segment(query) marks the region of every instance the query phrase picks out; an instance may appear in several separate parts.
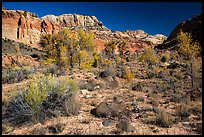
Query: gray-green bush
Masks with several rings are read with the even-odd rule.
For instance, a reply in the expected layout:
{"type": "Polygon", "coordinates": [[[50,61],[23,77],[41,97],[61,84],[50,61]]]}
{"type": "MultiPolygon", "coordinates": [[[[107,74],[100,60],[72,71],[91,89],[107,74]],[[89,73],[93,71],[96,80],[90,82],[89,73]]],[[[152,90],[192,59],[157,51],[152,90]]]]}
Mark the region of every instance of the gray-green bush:
{"type": "Polygon", "coordinates": [[[18,125],[27,122],[43,121],[46,118],[57,117],[55,116],[64,115],[68,116],[71,115],[77,115],[79,112],[81,105],[77,102],[75,98],[75,94],[78,89],[78,84],[74,81],[69,79],[61,81],[54,76],[48,75],[50,76],[46,76],[42,74],[43,75],[37,75],[32,78],[27,87],[25,91],[19,92],[19,94],[13,97],[6,107],[6,111],[4,116],[3,119],[16,125],[18,125]]]}

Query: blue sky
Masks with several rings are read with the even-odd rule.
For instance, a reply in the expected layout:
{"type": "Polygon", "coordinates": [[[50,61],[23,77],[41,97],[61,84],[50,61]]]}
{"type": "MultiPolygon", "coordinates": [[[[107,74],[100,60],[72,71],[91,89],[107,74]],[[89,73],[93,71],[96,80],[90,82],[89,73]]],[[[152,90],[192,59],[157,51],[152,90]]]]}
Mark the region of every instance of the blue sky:
{"type": "Polygon", "coordinates": [[[158,34],[162,34],[166,36],[169,36],[172,30],[180,23],[186,20],[186,19],[190,19],[194,16],[202,13],[202,2],[3,2],[2,6],[8,9],[13,9],[26,10],[30,12],[36,13],[40,17],[50,14],[57,15],[72,13],[72,14],[76,13],[76,14],[96,16],[105,26],[112,30],[117,30],[121,31],[128,30],[136,30],[140,29],[143,30],[149,34],[153,35],[158,34]]]}

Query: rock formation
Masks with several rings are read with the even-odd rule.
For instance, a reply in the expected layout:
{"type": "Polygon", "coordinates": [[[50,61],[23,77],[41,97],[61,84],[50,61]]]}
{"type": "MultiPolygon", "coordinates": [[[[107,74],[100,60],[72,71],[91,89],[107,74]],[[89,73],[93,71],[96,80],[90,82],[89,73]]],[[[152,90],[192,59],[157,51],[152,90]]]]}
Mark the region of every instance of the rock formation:
{"type": "Polygon", "coordinates": [[[177,44],[177,34],[180,32],[181,28],[183,32],[187,32],[192,34],[193,41],[197,41],[202,47],[202,14],[200,15],[198,15],[194,17],[190,20],[189,19],[177,25],[174,30],[173,30],[168,38],[161,44],[155,47],[155,48],[162,49],[171,47],[177,44]]]}
{"type": "Polygon", "coordinates": [[[57,16],[51,15],[47,15],[41,18],[41,19],[46,20],[47,20],[52,23],[62,27],[68,27],[72,29],[80,29],[80,28],[84,29],[88,29],[92,30],[90,29],[99,30],[110,30],[104,26],[95,16],[85,16],[77,14],[62,14],[64,15],[57,16]]]}
{"type": "MultiPolygon", "coordinates": [[[[8,10],[2,7],[2,38],[6,38],[27,44],[31,46],[39,48],[39,44],[40,38],[43,34],[53,34],[59,32],[62,28],[67,27],[73,30],[85,29],[86,30],[93,31],[96,35],[97,39],[96,40],[98,46],[103,45],[100,43],[104,43],[112,40],[119,41],[124,40],[126,41],[130,51],[138,50],[146,46],[154,46],[163,42],[167,38],[160,34],[153,36],[146,33],[142,30],[131,31],[129,30],[123,32],[117,31],[112,31],[106,27],[94,16],[87,16],[76,14],[64,14],[59,16],[51,15],[46,15],[40,19],[36,14],[27,11],[17,10],[8,10]]],[[[102,48],[98,48],[101,50],[102,48]]]]}
{"type": "Polygon", "coordinates": [[[53,24],[48,21],[39,19],[38,16],[32,13],[26,11],[18,10],[8,10],[2,9],[2,38],[6,38],[20,42],[27,44],[32,46],[39,42],[40,38],[41,35],[44,34],[51,33],[55,33],[59,31],[59,26],[53,24]]]}

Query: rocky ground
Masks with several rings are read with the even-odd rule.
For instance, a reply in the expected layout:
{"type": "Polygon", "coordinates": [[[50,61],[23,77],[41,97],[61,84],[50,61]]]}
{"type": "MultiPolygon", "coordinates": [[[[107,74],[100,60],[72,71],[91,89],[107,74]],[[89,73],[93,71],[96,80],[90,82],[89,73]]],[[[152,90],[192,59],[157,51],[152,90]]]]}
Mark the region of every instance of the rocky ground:
{"type": "MultiPolygon", "coordinates": [[[[202,130],[202,102],[200,98],[194,101],[187,101],[189,110],[188,108],[187,116],[179,117],[176,113],[176,106],[185,102],[185,98],[180,102],[178,97],[174,96],[174,101],[172,97],[174,95],[173,91],[163,92],[157,92],[156,89],[149,83],[154,83],[159,81],[159,78],[145,79],[135,79],[131,82],[117,77],[113,79],[111,76],[103,76],[99,77],[99,71],[86,72],[79,70],[77,70],[72,73],[69,73],[65,76],[60,76],[60,80],[66,77],[69,77],[77,81],[80,86],[77,96],[78,103],[83,104],[79,114],[75,116],[68,116],[70,117],[61,116],[49,119],[42,122],[32,123],[28,125],[27,124],[19,127],[13,127],[7,123],[3,124],[2,134],[17,135],[28,134],[26,135],[37,134],[53,135],[57,134],[62,135],[72,134],[79,135],[95,134],[102,135],[108,134],[133,135],[149,135],[170,134],[174,135],[178,134],[186,135],[201,134],[202,130]],[[164,115],[159,117],[159,113],[164,115]],[[194,108],[195,112],[192,112],[194,108]],[[158,120],[160,117],[161,121],[158,120]]],[[[9,92],[13,89],[20,89],[24,87],[29,80],[24,80],[24,81],[12,84],[2,84],[3,100],[9,100],[9,92]]]]}
{"type": "MultiPolygon", "coordinates": [[[[133,31],[127,30],[123,32],[110,30],[93,16],[86,16],[74,14],[64,14],[60,16],[48,15],[40,19],[37,15],[26,11],[18,10],[7,10],[2,7],[2,110],[2,134],[7,135],[67,135],[71,134],[78,135],[104,135],[108,134],[115,135],[194,135],[202,134],[202,58],[199,56],[191,67],[191,62],[180,57],[177,51],[167,49],[166,51],[163,49],[176,45],[175,38],[181,28],[186,32],[192,32],[193,38],[200,42],[201,16],[197,16],[190,21],[179,24],[174,30],[169,38],[160,34],[152,36],[141,30],[137,30],[133,31]],[[64,105],[77,106],[81,106],[81,109],[74,115],[67,116],[61,115],[50,117],[46,116],[40,122],[36,119],[31,122],[24,121],[22,125],[16,125],[7,121],[5,114],[9,104],[19,91],[25,90],[34,75],[40,75],[42,74],[56,74],[61,81],[59,83],[64,81],[68,78],[77,83],[78,87],[75,100],[60,102],[64,105]],[[97,50],[103,52],[105,47],[106,42],[113,40],[120,42],[126,41],[127,47],[127,51],[114,55],[104,56],[96,68],[88,70],[83,70],[75,68],[66,68],[65,65],[61,71],[52,63],[42,58],[46,53],[38,46],[41,34],[53,34],[59,32],[62,27],[69,27],[74,33],[81,28],[94,32],[96,36],[93,41],[96,42],[97,50]],[[65,17],[67,19],[62,21],[65,17]]],[[[21,114],[18,104],[15,107],[15,99],[13,105],[16,110],[11,109],[11,116],[20,119],[25,118],[15,116],[16,113],[21,114]]],[[[39,109],[44,111],[45,106],[39,109]]],[[[114,52],[118,52],[118,46],[114,52]]],[[[59,104],[54,105],[56,109],[59,104]]],[[[41,85],[46,87],[46,83],[41,85]]]]}

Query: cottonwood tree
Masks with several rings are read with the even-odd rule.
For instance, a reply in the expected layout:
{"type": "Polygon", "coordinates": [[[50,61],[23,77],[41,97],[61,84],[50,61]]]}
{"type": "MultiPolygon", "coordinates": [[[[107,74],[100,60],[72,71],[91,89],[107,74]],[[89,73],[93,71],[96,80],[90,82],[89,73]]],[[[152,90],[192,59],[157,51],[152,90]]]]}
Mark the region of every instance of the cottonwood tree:
{"type": "Polygon", "coordinates": [[[191,82],[193,92],[195,89],[195,80],[194,73],[195,73],[194,71],[195,67],[194,69],[194,64],[196,60],[196,56],[197,58],[201,52],[201,50],[202,50],[200,45],[199,44],[199,43],[193,41],[192,36],[192,34],[191,33],[183,32],[181,29],[179,34],[178,32],[177,38],[178,42],[178,43],[176,47],[178,47],[178,52],[181,56],[182,57],[186,60],[189,60],[190,61],[191,77],[191,82]]]}
{"type": "Polygon", "coordinates": [[[47,53],[47,59],[51,59],[57,66],[61,68],[64,67],[68,67],[71,69],[78,65],[80,68],[81,62],[85,63],[84,67],[88,67],[92,65],[94,62],[94,57],[92,56],[95,56],[94,52],[94,48],[95,44],[94,41],[95,35],[92,33],[87,32],[83,30],[82,29],[76,32],[73,32],[67,28],[63,28],[59,33],[51,35],[52,34],[47,34],[41,37],[40,44],[47,53]],[[85,62],[84,58],[85,59],[87,60],[85,62]]]}

